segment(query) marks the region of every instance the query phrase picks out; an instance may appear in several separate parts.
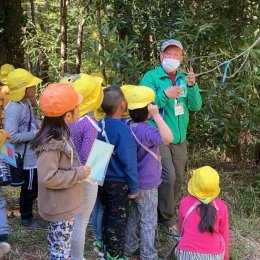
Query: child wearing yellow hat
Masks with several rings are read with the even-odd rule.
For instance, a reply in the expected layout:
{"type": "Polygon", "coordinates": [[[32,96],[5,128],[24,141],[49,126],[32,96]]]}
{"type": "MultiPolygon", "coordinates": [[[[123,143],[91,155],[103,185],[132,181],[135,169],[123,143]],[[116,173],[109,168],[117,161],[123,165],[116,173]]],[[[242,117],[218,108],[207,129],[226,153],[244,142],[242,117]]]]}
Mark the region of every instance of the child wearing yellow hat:
{"type": "Polygon", "coordinates": [[[23,174],[24,182],[21,181],[20,203],[21,225],[28,227],[39,227],[39,225],[33,217],[33,210],[32,212],[33,201],[37,198],[38,192],[36,159],[37,160],[35,151],[31,148],[29,143],[35,137],[38,127],[31,104],[30,99],[35,97],[36,87],[42,80],[34,76],[25,69],[18,68],[10,71],[5,82],[9,88],[9,97],[10,101],[5,108],[5,117],[6,115],[5,127],[10,137],[11,141],[14,145],[15,153],[20,154],[23,158],[23,174]]]}
{"type": "MultiPolygon", "coordinates": [[[[83,96],[83,100],[79,107],[80,116],[79,120],[73,123],[69,123],[68,125],[72,139],[82,164],[85,165],[91,149],[94,142],[100,129],[95,119],[89,114],[101,106],[104,94],[101,86],[103,79],[99,77],[95,77],[84,73],[66,76],[61,80],[62,82],[66,81],[70,83],[76,92],[83,96]]],[[[91,213],[93,209],[97,197],[98,185],[87,182],[83,182],[84,190],[84,209],[75,219],[73,230],[71,245],[71,260],[84,259],[84,250],[86,231],[91,213]]]]}
{"type": "Polygon", "coordinates": [[[5,64],[1,66],[0,71],[0,127],[3,128],[4,128],[4,117],[5,119],[4,112],[4,108],[7,104],[9,101],[9,89],[7,85],[7,77],[9,73],[15,69],[13,65],[9,64],[5,64]]]}
{"type": "Polygon", "coordinates": [[[179,206],[179,229],[181,234],[181,238],[175,250],[176,259],[212,259],[216,260],[229,259],[229,234],[228,211],[228,207],[218,196],[220,192],[219,181],[219,176],[216,170],[215,170],[209,166],[205,166],[192,171],[192,176],[188,184],[188,190],[190,194],[181,200],[179,206]]]}
{"type": "MultiPolygon", "coordinates": [[[[6,211],[6,201],[5,201],[3,193],[0,185],[0,259],[6,257],[9,253],[11,249],[10,245],[7,243],[10,231],[10,229],[8,223],[6,211]]],[[[0,159],[0,175],[1,181],[6,181],[7,179],[8,178],[4,178],[4,174],[9,173],[9,166],[5,162],[0,159]]],[[[0,129],[0,146],[2,146],[4,142],[8,139],[8,135],[6,131],[2,129],[0,129]]]]}
{"type": "Polygon", "coordinates": [[[83,99],[69,84],[51,84],[40,94],[39,105],[44,117],[41,128],[32,143],[38,154],[37,164],[39,188],[39,197],[38,206],[41,217],[49,222],[48,233],[47,238],[50,250],[49,255],[49,259],[69,259],[73,226],[75,217],[83,210],[84,206],[83,202],[84,198],[82,181],[87,178],[90,172],[89,168],[81,164],[76,151],[70,139],[70,134],[66,123],[74,122],[78,119],[79,111],[79,106],[83,99]]]}
{"type": "MultiPolygon", "coordinates": [[[[14,67],[10,64],[5,64],[1,66],[0,71],[0,146],[2,146],[7,139],[9,139],[8,133],[3,129],[4,127],[5,116],[4,113],[4,108],[8,102],[9,100],[9,90],[6,84],[7,77],[10,72],[10,71],[14,70],[14,67]]],[[[7,219],[6,210],[6,202],[3,195],[2,191],[0,186],[0,260],[9,254],[11,248],[9,244],[7,243],[10,230],[7,219]]],[[[5,163],[0,160],[1,167],[0,171],[4,170],[7,166],[9,170],[9,166],[5,163]]]]}
{"type": "MultiPolygon", "coordinates": [[[[4,195],[0,185],[0,259],[2,259],[8,255],[11,249],[10,245],[7,242],[9,237],[10,229],[8,223],[8,221],[6,211],[6,202],[4,198],[4,195]]],[[[10,179],[10,172],[8,164],[1,160],[0,158],[0,174],[1,184],[4,185],[8,184],[10,179]],[[7,178],[7,174],[8,176],[9,178],[7,178]]]]}
{"type": "Polygon", "coordinates": [[[125,254],[129,256],[140,254],[140,259],[157,259],[158,255],[154,246],[155,242],[155,233],[157,225],[158,188],[161,182],[161,164],[159,152],[159,145],[163,144],[167,144],[173,141],[173,137],[170,129],[164,121],[160,114],[157,106],[153,104],[155,98],[155,94],[153,90],[147,87],[142,86],[124,85],[122,88],[128,103],[128,111],[132,121],[128,122],[137,146],[137,162],[139,182],[140,182],[139,187],[140,198],[131,202],[126,233],[126,237],[125,254]],[[152,116],[158,127],[158,129],[156,129],[149,124],[147,120],[152,116]],[[138,242],[137,235],[137,230],[140,225],[140,243],[138,242]]]}

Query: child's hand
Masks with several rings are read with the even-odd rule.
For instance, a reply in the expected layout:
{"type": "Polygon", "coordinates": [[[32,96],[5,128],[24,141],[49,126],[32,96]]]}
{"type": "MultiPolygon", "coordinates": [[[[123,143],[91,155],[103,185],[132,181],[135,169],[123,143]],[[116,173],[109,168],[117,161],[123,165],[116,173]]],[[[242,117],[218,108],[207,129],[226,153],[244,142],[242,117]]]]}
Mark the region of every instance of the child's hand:
{"type": "Polygon", "coordinates": [[[139,192],[134,194],[128,195],[129,199],[139,199],[140,197],[140,196],[139,192]]]}
{"type": "Polygon", "coordinates": [[[150,104],[148,106],[148,112],[149,112],[151,116],[155,116],[159,114],[159,110],[157,106],[158,105],[150,104]]]}
{"type": "Polygon", "coordinates": [[[85,174],[86,172],[86,177],[88,177],[90,175],[91,171],[91,169],[89,167],[85,166],[84,165],[85,174]]]}

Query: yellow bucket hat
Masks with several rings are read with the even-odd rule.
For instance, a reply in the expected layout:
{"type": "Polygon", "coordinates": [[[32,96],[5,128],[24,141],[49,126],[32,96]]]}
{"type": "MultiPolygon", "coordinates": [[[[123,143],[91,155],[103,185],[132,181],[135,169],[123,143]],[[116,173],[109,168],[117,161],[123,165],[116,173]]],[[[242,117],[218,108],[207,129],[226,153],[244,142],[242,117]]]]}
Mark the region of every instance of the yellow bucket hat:
{"type": "Polygon", "coordinates": [[[107,84],[104,76],[102,72],[100,71],[95,71],[90,74],[90,75],[97,78],[102,79],[102,83],[101,81],[102,86],[106,86],[107,84]]]}
{"type": "Polygon", "coordinates": [[[94,111],[98,108],[99,108],[103,100],[104,95],[103,90],[101,86],[103,79],[100,77],[95,77],[87,74],[81,73],[80,74],[68,75],[61,79],[60,82],[63,83],[71,83],[71,84],[75,91],[82,95],[83,97],[83,101],[80,105],[79,110],[79,116],[81,117],[86,114],[90,112],[94,111]]]}
{"type": "Polygon", "coordinates": [[[218,196],[220,192],[219,181],[219,175],[217,171],[211,167],[209,166],[205,166],[200,168],[193,170],[191,179],[189,180],[188,185],[188,190],[191,195],[197,198],[202,202],[206,204],[210,203],[212,201],[218,196]]]}
{"type": "Polygon", "coordinates": [[[143,86],[127,85],[123,85],[122,88],[122,92],[123,90],[126,99],[128,103],[128,109],[131,110],[142,108],[146,107],[148,105],[152,102],[153,102],[155,98],[155,94],[153,90],[147,87],[143,86]]]}
{"type": "MultiPolygon", "coordinates": [[[[97,121],[100,120],[106,116],[106,115],[103,110],[102,107],[99,107],[98,109],[94,111],[94,117],[97,121]]],[[[122,118],[127,118],[129,117],[129,113],[127,110],[122,116],[122,118]]]]}
{"type": "Polygon", "coordinates": [[[101,107],[98,108],[98,109],[94,111],[94,118],[98,121],[105,117],[106,115],[101,107]]]}
{"type": "Polygon", "coordinates": [[[10,101],[17,102],[21,101],[25,95],[26,88],[32,87],[37,85],[43,81],[39,78],[34,76],[28,71],[24,69],[19,68],[12,71],[8,74],[7,80],[7,84],[10,90],[9,96],[10,100],[10,101]]]}
{"type": "Polygon", "coordinates": [[[9,64],[5,64],[1,66],[0,71],[0,82],[4,84],[5,86],[7,83],[7,77],[9,73],[15,69],[15,67],[13,65],[9,64]]]}

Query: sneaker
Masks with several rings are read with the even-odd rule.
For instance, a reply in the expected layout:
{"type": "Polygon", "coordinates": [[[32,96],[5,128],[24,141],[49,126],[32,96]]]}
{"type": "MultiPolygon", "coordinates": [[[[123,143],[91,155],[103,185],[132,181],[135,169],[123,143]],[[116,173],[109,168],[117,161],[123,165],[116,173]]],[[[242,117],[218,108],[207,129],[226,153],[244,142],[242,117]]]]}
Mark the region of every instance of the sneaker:
{"type": "Polygon", "coordinates": [[[9,244],[5,242],[1,242],[0,245],[0,259],[2,259],[7,256],[8,256],[9,252],[10,252],[11,248],[10,244],[9,244]]]}
{"type": "Polygon", "coordinates": [[[102,243],[97,240],[96,241],[95,240],[93,244],[94,246],[94,251],[99,255],[97,256],[103,257],[104,255],[104,247],[103,243],[102,243]]]}
{"type": "Polygon", "coordinates": [[[132,256],[127,256],[128,258],[128,260],[140,260],[141,259],[140,256],[130,255],[132,256]]]}
{"type": "Polygon", "coordinates": [[[175,225],[173,225],[170,227],[169,227],[168,231],[170,236],[176,238],[176,239],[180,239],[181,235],[178,229],[177,225],[173,224],[175,225]]]}
{"type": "Polygon", "coordinates": [[[35,219],[31,218],[32,219],[21,219],[21,225],[28,228],[33,228],[37,229],[44,228],[44,225],[40,223],[35,219]]]}
{"type": "Polygon", "coordinates": [[[122,254],[118,254],[118,255],[113,257],[107,252],[106,252],[103,259],[108,260],[128,260],[130,259],[122,254]]]}

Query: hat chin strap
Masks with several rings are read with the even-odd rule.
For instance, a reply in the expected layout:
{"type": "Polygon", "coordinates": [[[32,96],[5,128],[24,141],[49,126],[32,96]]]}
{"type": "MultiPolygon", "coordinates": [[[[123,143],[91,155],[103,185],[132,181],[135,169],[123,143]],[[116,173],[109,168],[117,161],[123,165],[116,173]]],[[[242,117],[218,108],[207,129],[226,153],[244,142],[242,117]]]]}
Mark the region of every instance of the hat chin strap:
{"type": "Polygon", "coordinates": [[[202,200],[198,198],[197,198],[200,202],[207,205],[211,203],[213,203],[213,204],[217,211],[218,209],[219,211],[219,209],[216,203],[215,198],[214,199],[210,201],[202,200]]]}
{"type": "Polygon", "coordinates": [[[204,204],[209,204],[213,201],[211,201],[200,199],[198,198],[200,202],[202,202],[204,204]]]}

